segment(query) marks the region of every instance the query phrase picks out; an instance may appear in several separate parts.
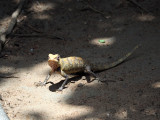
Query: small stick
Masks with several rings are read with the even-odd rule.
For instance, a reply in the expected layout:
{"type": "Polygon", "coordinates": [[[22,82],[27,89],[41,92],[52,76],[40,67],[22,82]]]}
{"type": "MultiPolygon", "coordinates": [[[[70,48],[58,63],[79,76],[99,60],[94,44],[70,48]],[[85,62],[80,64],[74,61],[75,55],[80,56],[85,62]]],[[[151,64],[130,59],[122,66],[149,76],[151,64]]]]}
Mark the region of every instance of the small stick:
{"type": "Polygon", "coordinates": [[[141,6],[136,2],[132,0],[126,0],[137,6],[144,11],[148,13],[149,13],[149,11],[141,6]]]}
{"type": "Polygon", "coordinates": [[[40,33],[44,33],[42,31],[38,30],[32,26],[30,25],[26,25],[34,31],[40,33]]]}
{"type": "Polygon", "coordinates": [[[43,35],[41,34],[42,35],[38,34],[33,34],[29,35],[29,33],[27,36],[27,33],[25,37],[30,37],[28,36],[33,37],[40,37],[38,36],[43,37],[48,36],[50,38],[54,38],[52,39],[56,38],[64,40],[64,38],[60,37],[54,35],[54,36],[50,34],[48,34],[42,31],[38,30],[32,26],[30,25],[26,25],[34,31],[39,33],[43,33],[43,35]]]}
{"type": "Polygon", "coordinates": [[[107,19],[109,18],[105,15],[106,14],[98,10],[90,5],[89,4],[89,8],[93,11],[100,14],[105,18],[107,19]]]}
{"type": "Polygon", "coordinates": [[[109,18],[105,15],[106,14],[98,10],[88,3],[86,3],[88,6],[93,12],[101,14],[104,18],[108,19],[109,18]]]}
{"type": "Polygon", "coordinates": [[[10,36],[23,37],[47,37],[53,39],[59,39],[64,40],[64,38],[63,38],[49,34],[13,34],[10,36]]]}
{"type": "Polygon", "coordinates": [[[94,11],[94,12],[99,13],[102,15],[104,15],[104,13],[98,10],[89,4],[88,3],[89,8],[94,11]]]}

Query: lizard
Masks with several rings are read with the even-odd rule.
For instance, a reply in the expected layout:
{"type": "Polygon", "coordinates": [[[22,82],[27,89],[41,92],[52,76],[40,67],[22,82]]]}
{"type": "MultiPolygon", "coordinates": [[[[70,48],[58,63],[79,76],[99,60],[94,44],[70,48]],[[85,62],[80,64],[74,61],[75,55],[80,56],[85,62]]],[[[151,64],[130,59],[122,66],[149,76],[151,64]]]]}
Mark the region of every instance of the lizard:
{"type": "Polygon", "coordinates": [[[95,72],[106,70],[114,67],[118,65],[127,59],[139,46],[140,45],[136,45],[131,51],[121,58],[116,61],[109,64],[90,64],[89,62],[84,59],[80,57],[74,56],[63,58],[61,58],[59,54],[49,54],[48,57],[48,64],[51,68],[50,72],[49,73],[46,77],[44,81],[42,82],[35,83],[36,86],[45,86],[47,82],[52,74],[52,73],[57,72],[66,79],[64,81],[62,84],[59,88],[58,91],[62,91],[68,80],[71,76],[72,74],[80,72],[84,72],[88,73],[94,77],[96,79],[100,81],[95,72]]]}

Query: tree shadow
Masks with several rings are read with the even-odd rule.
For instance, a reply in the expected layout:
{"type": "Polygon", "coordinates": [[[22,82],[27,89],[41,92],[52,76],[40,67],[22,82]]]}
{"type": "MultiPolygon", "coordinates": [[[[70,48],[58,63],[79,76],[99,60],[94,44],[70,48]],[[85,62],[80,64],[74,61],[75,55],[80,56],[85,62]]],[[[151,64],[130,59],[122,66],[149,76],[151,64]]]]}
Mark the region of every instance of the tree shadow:
{"type": "Polygon", "coordinates": [[[123,119],[141,119],[145,118],[150,119],[157,119],[160,117],[158,114],[160,113],[159,108],[157,105],[158,103],[157,99],[158,91],[155,90],[151,88],[147,82],[136,87],[135,85],[131,86],[125,81],[123,82],[115,82],[117,83],[107,85],[98,83],[93,85],[94,86],[88,86],[88,85],[81,88],[77,88],[65,101],[67,104],[83,108],[84,107],[86,108],[83,113],[77,111],[77,116],[71,116],[64,120],[70,120],[77,119],[75,120],[90,119],[102,119],[107,120],[114,119],[118,120],[123,119]],[[123,87],[125,83],[126,87],[123,87]]]}
{"type": "Polygon", "coordinates": [[[16,73],[0,73],[0,83],[2,83],[6,81],[6,79],[12,79],[15,78],[13,79],[19,78],[14,74],[16,73]]]}

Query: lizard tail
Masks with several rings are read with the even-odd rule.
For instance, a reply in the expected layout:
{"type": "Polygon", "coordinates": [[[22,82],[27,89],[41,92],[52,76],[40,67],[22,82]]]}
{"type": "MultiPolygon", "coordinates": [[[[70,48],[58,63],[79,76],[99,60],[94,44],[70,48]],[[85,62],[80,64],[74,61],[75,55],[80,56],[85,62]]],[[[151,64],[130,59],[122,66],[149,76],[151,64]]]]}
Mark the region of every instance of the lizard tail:
{"type": "Polygon", "coordinates": [[[128,58],[137,48],[139,48],[140,45],[135,46],[132,50],[133,51],[131,51],[121,58],[114,62],[109,64],[103,65],[105,64],[101,65],[94,65],[92,70],[95,71],[100,71],[104,70],[109,69],[118,65],[128,58]]]}

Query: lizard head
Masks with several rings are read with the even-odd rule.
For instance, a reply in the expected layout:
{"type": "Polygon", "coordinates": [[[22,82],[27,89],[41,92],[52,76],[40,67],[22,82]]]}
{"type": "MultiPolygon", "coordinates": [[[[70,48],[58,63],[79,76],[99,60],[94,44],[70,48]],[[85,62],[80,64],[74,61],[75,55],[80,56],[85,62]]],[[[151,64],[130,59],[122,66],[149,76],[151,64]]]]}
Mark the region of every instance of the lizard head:
{"type": "Polygon", "coordinates": [[[49,54],[48,57],[48,63],[49,65],[52,69],[53,70],[55,71],[60,65],[59,64],[60,55],[58,54],[49,54]]]}

